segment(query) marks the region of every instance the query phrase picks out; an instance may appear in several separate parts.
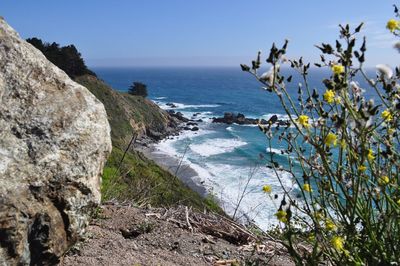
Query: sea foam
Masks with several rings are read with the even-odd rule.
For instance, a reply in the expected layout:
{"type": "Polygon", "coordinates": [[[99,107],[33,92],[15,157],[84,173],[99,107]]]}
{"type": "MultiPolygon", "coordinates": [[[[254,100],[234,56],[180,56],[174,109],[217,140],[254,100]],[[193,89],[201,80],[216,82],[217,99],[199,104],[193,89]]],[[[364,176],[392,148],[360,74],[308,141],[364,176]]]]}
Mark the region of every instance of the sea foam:
{"type": "Polygon", "coordinates": [[[174,105],[172,106],[168,105],[166,102],[156,101],[156,105],[157,103],[162,109],[169,110],[175,110],[190,109],[209,108],[215,108],[221,106],[217,104],[200,104],[196,105],[192,104],[186,104],[174,102],[172,102],[170,103],[174,105]]]}
{"type": "Polygon", "coordinates": [[[241,218],[242,221],[249,220],[255,221],[261,228],[266,229],[278,222],[274,216],[282,199],[283,191],[280,182],[286,187],[296,187],[293,182],[288,172],[278,171],[279,178],[273,170],[260,165],[251,167],[234,165],[210,163],[206,163],[203,169],[207,169],[207,176],[211,176],[212,179],[207,178],[208,182],[213,189],[213,194],[218,197],[224,210],[231,216],[236,212],[236,218],[241,218]],[[272,187],[272,193],[280,196],[276,199],[262,191],[262,187],[267,184],[272,187]]]}
{"type": "Polygon", "coordinates": [[[224,153],[228,153],[233,151],[237,148],[245,145],[248,143],[238,139],[224,139],[216,138],[214,139],[209,139],[201,143],[197,144],[192,144],[189,146],[192,151],[202,156],[210,156],[224,153]]]}

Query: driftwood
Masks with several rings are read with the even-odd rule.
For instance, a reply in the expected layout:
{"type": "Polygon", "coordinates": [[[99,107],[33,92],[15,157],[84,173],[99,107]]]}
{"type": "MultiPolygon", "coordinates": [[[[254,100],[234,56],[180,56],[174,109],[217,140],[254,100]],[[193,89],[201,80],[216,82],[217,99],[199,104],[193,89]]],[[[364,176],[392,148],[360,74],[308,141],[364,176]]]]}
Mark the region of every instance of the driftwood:
{"type": "Polygon", "coordinates": [[[216,261],[214,265],[218,266],[227,265],[232,265],[233,263],[237,263],[239,262],[235,259],[231,259],[229,260],[220,260],[216,261]]]}
{"type": "MultiPolygon", "coordinates": [[[[251,223],[251,227],[262,233],[255,235],[245,226],[234,221],[227,217],[218,214],[206,212],[198,212],[187,207],[183,206],[173,208],[160,210],[160,215],[154,215],[156,212],[149,213],[150,215],[175,224],[180,227],[188,230],[195,234],[200,233],[208,235],[201,240],[206,243],[216,243],[217,239],[216,238],[225,240],[232,244],[239,246],[238,249],[244,252],[262,255],[269,260],[277,255],[286,256],[287,254],[287,250],[281,240],[275,239],[255,225],[251,223]]],[[[239,262],[235,259],[216,260],[213,264],[217,266],[228,265],[233,265],[239,262]]]]}
{"type": "Polygon", "coordinates": [[[187,206],[185,206],[185,215],[187,226],[193,234],[193,229],[189,220],[190,220],[189,217],[189,211],[187,206]]]}
{"type": "Polygon", "coordinates": [[[199,232],[223,239],[233,244],[240,245],[247,244],[251,242],[255,242],[258,238],[245,227],[221,215],[210,213],[202,213],[193,211],[189,208],[183,206],[173,209],[175,210],[167,210],[162,214],[157,215],[154,213],[149,214],[149,216],[156,216],[157,218],[166,220],[177,224],[181,227],[186,228],[192,232],[199,232]]]}

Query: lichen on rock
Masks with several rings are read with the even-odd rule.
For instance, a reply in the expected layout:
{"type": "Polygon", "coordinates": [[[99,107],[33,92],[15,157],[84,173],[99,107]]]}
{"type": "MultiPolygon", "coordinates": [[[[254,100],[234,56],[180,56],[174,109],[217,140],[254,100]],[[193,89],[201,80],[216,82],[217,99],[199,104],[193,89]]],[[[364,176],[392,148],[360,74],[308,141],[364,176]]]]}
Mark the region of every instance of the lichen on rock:
{"type": "Polygon", "coordinates": [[[110,128],[103,104],[98,100],[84,87],[74,82],[61,70],[48,61],[41,52],[23,40],[4,20],[0,17],[0,265],[29,264],[56,264],[59,258],[83,233],[88,222],[88,210],[100,202],[100,178],[103,167],[111,150],[110,128]]]}

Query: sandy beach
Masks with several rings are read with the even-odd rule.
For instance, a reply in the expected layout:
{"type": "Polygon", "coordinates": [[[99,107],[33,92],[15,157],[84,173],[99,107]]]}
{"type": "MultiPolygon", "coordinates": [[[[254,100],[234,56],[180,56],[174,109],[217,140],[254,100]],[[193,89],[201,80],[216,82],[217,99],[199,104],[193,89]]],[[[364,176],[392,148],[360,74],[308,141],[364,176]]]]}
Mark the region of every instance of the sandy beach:
{"type": "Polygon", "coordinates": [[[161,167],[165,170],[176,176],[184,183],[189,187],[204,197],[208,194],[207,188],[200,183],[195,181],[199,175],[182,157],[178,157],[178,155],[175,157],[158,150],[157,147],[157,143],[147,146],[149,147],[140,146],[134,148],[141,152],[148,158],[152,160],[161,167]]]}

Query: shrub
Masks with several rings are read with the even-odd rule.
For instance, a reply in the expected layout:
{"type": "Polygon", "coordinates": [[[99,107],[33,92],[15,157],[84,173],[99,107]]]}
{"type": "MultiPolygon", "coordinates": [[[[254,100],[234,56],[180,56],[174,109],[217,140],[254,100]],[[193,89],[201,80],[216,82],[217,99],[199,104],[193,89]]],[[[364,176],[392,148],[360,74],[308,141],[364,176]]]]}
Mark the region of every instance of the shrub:
{"type": "Polygon", "coordinates": [[[147,85],[144,84],[140,82],[133,82],[131,86],[129,88],[128,93],[134,95],[145,97],[149,96],[148,95],[147,89],[147,85]]]}
{"type": "MultiPolygon", "coordinates": [[[[270,166],[279,178],[282,171],[290,173],[297,186],[289,188],[282,185],[284,192],[280,205],[276,213],[284,243],[297,265],[316,265],[323,262],[339,265],[387,265],[400,261],[400,203],[399,174],[400,170],[399,149],[400,72],[397,67],[394,74],[391,68],[385,65],[377,65],[377,75],[373,78],[369,77],[364,69],[366,46],[365,37],[360,44],[357,37],[363,25],[351,30],[349,25],[340,26],[340,37],[334,45],[324,44],[317,46],[322,53],[320,62],[314,65],[319,68],[329,69],[331,75],[322,81],[324,92],[320,94],[318,90],[310,88],[308,81],[309,77],[310,63],[303,62],[302,58],[288,61],[285,57],[288,41],[279,49],[273,44],[266,62],[271,66],[270,70],[262,75],[258,73],[261,66],[261,52],[251,66],[241,65],[242,70],[253,74],[263,85],[265,90],[275,95],[289,117],[290,125],[284,128],[275,124],[277,119],[273,117],[268,125],[259,125],[260,129],[265,133],[270,147],[272,138],[276,137],[287,146],[287,166],[278,165],[272,153],[269,159],[270,166]],[[292,76],[285,76],[278,65],[286,62],[302,79],[302,86],[298,85],[298,94],[296,99],[290,96],[292,76]],[[363,94],[364,90],[356,80],[360,77],[366,81],[366,89],[375,91],[379,99],[366,99],[363,94]],[[300,191],[300,199],[296,198],[296,190],[300,191]]],[[[395,6],[396,19],[389,20],[387,28],[398,37],[400,32],[399,12],[395,6]]],[[[394,46],[399,50],[400,42],[394,46]]]]}

